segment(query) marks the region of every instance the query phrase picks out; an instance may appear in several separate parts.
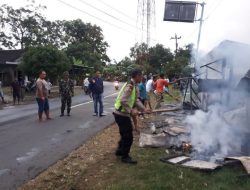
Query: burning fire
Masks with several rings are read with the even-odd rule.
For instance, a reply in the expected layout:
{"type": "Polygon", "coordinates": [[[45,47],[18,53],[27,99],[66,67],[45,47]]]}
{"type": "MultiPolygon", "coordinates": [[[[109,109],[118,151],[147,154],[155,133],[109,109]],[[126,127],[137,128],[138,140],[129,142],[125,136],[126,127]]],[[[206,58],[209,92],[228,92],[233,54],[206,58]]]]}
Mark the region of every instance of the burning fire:
{"type": "Polygon", "coordinates": [[[191,144],[186,142],[182,142],[182,151],[185,153],[191,153],[192,149],[192,145],[191,144]]]}

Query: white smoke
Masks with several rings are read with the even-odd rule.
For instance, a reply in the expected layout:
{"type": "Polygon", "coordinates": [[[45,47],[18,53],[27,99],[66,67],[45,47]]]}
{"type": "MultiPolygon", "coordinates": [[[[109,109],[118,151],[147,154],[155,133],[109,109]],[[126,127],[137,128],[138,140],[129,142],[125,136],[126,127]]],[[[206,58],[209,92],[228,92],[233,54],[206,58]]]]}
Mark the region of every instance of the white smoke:
{"type": "MultiPolygon", "coordinates": [[[[191,142],[195,150],[194,157],[198,157],[205,160],[216,161],[216,159],[223,158],[227,156],[238,156],[236,155],[247,154],[242,152],[243,147],[247,144],[247,137],[249,138],[250,131],[249,122],[249,100],[248,95],[244,92],[238,92],[236,87],[240,80],[250,68],[250,46],[236,43],[230,41],[226,41],[215,48],[215,51],[210,53],[207,57],[204,58],[201,65],[214,61],[221,58],[228,64],[224,70],[224,79],[221,74],[220,74],[208,69],[207,76],[211,79],[223,79],[227,83],[226,88],[218,89],[216,93],[208,93],[211,100],[207,112],[200,110],[196,111],[195,114],[187,117],[186,121],[191,133],[191,142]]],[[[222,62],[211,65],[211,67],[221,70],[222,66],[222,62]]],[[[200,74],[205,70],[199,70],[200,74]]],[[[248,146],[248,155],[250,152],[248,146]]]]}
{"type": "Polygon", "coordinates": [[[191,132],[191,142],[196,152],[195,152],[194,156],[204,159],[209,160],[214,162],[218,158],[223,158],[227,156],[236,156],[241,154],[241,148],[245,143],[244,135],[250,130],[242,124],[246,122],[241,119],[240,124],[238,119],[234,118],[235,116],[239,119],[239,114],[244,116],[245,110],[240,110],[239,112],[235,112],[231,115],[226,112],[225,107],[217,104],[209,107],[209,111],[205,112],[200,110],[195,113],[195,115],[189,116],[186,118],[186,122],[190,128],[191,132]],[[235,122],[231,122],[232,118],[235,122]]]}

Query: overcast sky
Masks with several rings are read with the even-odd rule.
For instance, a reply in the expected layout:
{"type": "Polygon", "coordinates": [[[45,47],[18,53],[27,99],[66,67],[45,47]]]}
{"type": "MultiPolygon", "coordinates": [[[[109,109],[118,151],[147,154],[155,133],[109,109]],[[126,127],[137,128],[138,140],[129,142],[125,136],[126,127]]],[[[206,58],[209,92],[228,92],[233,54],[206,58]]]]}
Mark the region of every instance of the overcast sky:
{"type": "MultiPolygon", "coordinates": [[[[38,3],[47,6],[47,10],[43,14],[50,20],[64,19],[69,20],[80,18],[85,22],[88,22],[98,25],[102,27],[105,39],[109,44],[108,54],[111,59],[121,60],[124,57],[129,55],[129,50],[136,42],[141,40],[141,31],[136,29],[137,13],[137,8],[138,0],[35,0],[38,3]],[[61,1],[65,1],[68,5],[63,4],[61,1]],[[71,6],[76,8],[69,7],[71,6]]],[[[239,0],[235,1],[231,0],[205,0],[206,5],[205,8],[204,22],[200,46],[201,51],[207,52],[223,40],[227,39],[241,42],[250,43],[250,29],[248,19],[250,15],[250,0],[239,0]]],[[[189,43],[197,44],[197,39],[199,22],[193,23],[184,23],[164,22],[163,19],[165,3],[165,0],[155,0],[155,8],[156,12],[155,17],[156,24],[152,29],[151,44],[160,43],[174,50],[175,46],[174,40],[169,40],[176,32],[177,35],[182,37],[179,41],[179,47],[189,43]]],[[[6,3],[15,7],[19,7],[27,4],[27,0],[0,0],[0,4],[6,3]]],[[[200,5],[197,14],[197,20],[200,16],[200,5]]]]}

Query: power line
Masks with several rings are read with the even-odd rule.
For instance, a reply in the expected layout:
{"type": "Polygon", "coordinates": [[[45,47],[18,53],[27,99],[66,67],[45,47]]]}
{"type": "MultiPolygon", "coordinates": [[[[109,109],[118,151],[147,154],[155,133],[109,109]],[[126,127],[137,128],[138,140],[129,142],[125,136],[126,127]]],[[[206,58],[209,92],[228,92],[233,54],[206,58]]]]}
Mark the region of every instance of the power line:
{"type": "MultiPolygon", "coordinates": [[[[223,1],[225,0],[220,0],[217,4],[213,3],[209,8],[209,10],[211,10],[207,16],[204,20],[207,20],[211,15],[219,6],[222,2],[223,1]]],[[[199,29],[198,25],[196,28],[195,26],[195,29],[190,33],[186,36],[183,38],[187,39],[185,41],[189,40],[197,31],[199,29]]]]}
{"type": "Polygon", "coordinates": [[[135,26],[131,24],[116,17],[98,8],[89,3],[86,2],[82,0],[79,0],[80,2],[98,11],[114,19],[127,25],[131,27],[135,28],[135,26]]]}
{"type": "Polygon", "coordinates": [[[132,34],[134,33],[130,31],[123,28],[112,23],[108,22],[107,21],[102,19],[87,12],[82,10],[83,9],[80,9],[72,5],[61,0],[56,0],[63,4],[82,13],[89,15],[89,16],[94,18],[100,21],[110,25],[114,27],[127,32],[132,34]]]}
{"type": "MultiPolygon", "coordinates": [[[[94,18],[100,21],[116,28],[120,30],[124,31],[133,35],[135,35],[135,32],[130,31],[126,29],[124,29],[124,28],[117,25],[109,22],[103,19],[89,13],[83,10],[78,8],[78,7],[72,5],[62,0],[56,0],[59,2],[67,6],[80,12],[84,14],[90,15],[89,16],[94,18]]],[[[157,41],[156,39],[152,39],[153,41],[157,41]]],[[[138,27],[133,27],[136,28],[138,27]]]]}
{"type": "Polygon", "coordinates": [[[210,17],[213,12],[219,7],[224,0],[220,0],[217,4],[207,16],[205,19],[206,20],[210,17]]]}
{"type": "Polygon", "coordinates": [[[112,6],[108,4],[101,0],[96,0],[100,2],[101,2],[101,3],[115,11],[120,14],[128,18],[129,18],[129,19],[134,21],[136,19],[133,18],[121,11],[116,8],[115,8],[112,6]]]}

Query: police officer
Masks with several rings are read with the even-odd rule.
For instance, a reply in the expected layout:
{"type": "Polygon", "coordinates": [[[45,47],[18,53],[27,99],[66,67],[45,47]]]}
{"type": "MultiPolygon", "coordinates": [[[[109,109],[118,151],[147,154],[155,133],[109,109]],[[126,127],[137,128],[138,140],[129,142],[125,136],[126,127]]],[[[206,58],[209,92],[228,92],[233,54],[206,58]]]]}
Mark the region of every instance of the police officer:
{"type": "Polygon", "coordinates": [[[121,136],[116,153],[117,156],[121,156],[121,161],[125,163],[131,164],[135,164],[138,162],[134,160],[129,156],[130,149],[132,145],[133,141],[133,129],[131,119],[134,116],[138,115],[138,111],[133,108],[137,107],[140,111],[142,111],[146,113],[150,113],[151,111],[150,109],[146,109],[139,99],[139,90],[137,86],[141,81],[142,79],[142,73],[140,70],[136,69],[131,72],[131,80],[125,84],[124,85],[121,89],[115,102],[115,110],[113,114],[114,114],[115,120],[117,124],[119,127],[120,136],[121,136]]]}
{"type": "Polygon", "coordinates": [[[60,117],[64,116],[64,111],[67,103],[67,115],[70,116],[71,104],[72,100],[72,96],[74,96],[74,84],[73,80],[69,79],[69,72],[67,71],[66,70],[63,74],[63,78],[60,82],[59,86],[59,90],[61,97],[61,113],[60,117]]]}

